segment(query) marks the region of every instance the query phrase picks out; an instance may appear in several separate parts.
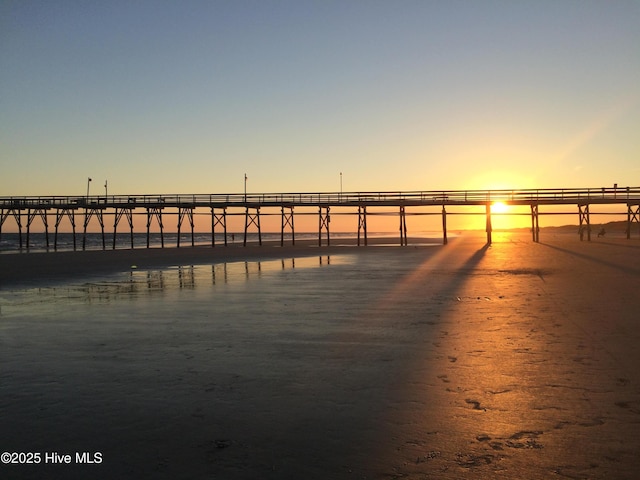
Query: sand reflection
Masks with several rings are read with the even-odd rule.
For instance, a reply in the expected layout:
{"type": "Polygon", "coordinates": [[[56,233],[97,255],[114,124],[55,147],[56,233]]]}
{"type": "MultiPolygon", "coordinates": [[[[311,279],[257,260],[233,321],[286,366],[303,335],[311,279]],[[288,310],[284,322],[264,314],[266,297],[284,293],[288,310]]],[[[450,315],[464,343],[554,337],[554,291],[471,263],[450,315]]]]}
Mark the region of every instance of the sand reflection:
{"type": "MultiPolygon", "coordinates": [[[[467,478],[628,478],[634,450],[640,442],[637,432],[640,390],[631,387],[639,358],[633,340],[623,338],[621,331],[638,339],[630,329],[638,303],[632,285],[638,285],[638,257],[629,254],[630,245],[584,246],[562,242],[555,245],[526,245],[509,238],[475,254],[461,248],[452,257],[469,258],[471,269],[460,263],[438,273],[443,263],[429,265],[429,274],[411,273],[423,290],[444,292],[437,305],[434,298],[423,306],[424,331],[430,340],[423,350],[414,350],[395,392],[402,413],[390,411],[386,419],[395,461],[390,474],[400,477],[467,478]]],[[[389,453],[389,448],[380,452],[381,457],[389,453]]],[[[404,312],[410,304],[405,297],[404,312]]]]}
{"type": "Polygon", "coordinates": [[[108,303],[119,299],[153,295],[170,295],[179,290],[204,290],[216,285],[227,284],[238,284],[267,277],[275,273],[290,270],[315,268],[346,264],[353,261],[353,257],[349,255],[325,255],[314,257],[290,258],[261,261],[227,262],[209,265],[189,265],[150,270],[139,270],[135,268],[126,273],[107,276],[103,279],[84,283],[67,283],[49,287],[30,288],[0,291],[0,314],[7,316],[15,312],[30,313],[22,307],[28,307],[37,314],[51,306],[62,302],[77,303],[108,303]]]}

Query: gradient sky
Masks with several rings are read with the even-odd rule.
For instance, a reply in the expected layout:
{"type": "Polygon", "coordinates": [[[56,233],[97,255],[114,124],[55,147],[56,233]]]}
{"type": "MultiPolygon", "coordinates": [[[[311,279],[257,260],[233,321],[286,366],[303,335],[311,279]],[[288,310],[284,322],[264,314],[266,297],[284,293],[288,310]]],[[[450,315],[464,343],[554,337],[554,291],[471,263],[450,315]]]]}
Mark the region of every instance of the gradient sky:
{"type": "Polygon", "coordinates": [[[250,192],[339,191],[342,171],[344,191],[585,187],[640,185],[640,2],[636,1],[247,1],[115,1],[95,2],[4,0],[0,1],[0,195],[84,195],[88,177],[93,177],[92,193],[104,193],[103,182],[108,179],[109,194],[242,192],[245,172],[250,192]]]}

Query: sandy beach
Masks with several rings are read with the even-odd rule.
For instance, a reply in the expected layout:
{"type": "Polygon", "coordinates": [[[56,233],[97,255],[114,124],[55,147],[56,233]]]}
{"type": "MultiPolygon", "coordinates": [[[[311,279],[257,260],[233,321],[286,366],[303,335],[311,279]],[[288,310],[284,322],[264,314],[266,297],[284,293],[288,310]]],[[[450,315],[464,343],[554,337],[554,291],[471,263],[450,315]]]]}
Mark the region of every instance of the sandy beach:
{"type": "Polygon", "coordinates": [[[444,246],[331,246],[192,248],[0,255],[0,450],[10,454],[0,468],[1,478],[320,479],[549,479],[633,479],[640,447],[640,339],[639,319],[640,242],[636,239],[600,239],[582,243],[575,235],[543,234],[538,245],[525,233],[494,233],[492,246],[485,245],[483,233],[465,235],[444,246]],[[18,453],[38,454],[39,462],[25,463],[18,453]]]}

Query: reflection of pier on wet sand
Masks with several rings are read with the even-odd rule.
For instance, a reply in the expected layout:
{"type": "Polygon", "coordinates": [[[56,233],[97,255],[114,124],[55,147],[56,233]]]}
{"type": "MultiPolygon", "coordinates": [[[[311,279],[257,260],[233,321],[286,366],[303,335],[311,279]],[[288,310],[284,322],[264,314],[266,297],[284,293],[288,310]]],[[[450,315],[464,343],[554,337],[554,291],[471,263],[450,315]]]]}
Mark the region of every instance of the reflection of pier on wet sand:
{"type": "MultiPolygon", "coordinates": [[[[84,276],[91,277],[116,272],[135,270],[143,271],[176,266],[202,265],[215,263],[220,264],[241,261],[256,261],[287,258],[297,258],[325,256],[348,252],[354,244],[354,240],[343,240],[337,245],[318,247],[312,242],[306,241],[299,242],[295,247],[266,244],[261,248],[244,248],[240,245],[231,245],[227,248],[213,248],[201,246],[185,249],[170,248],[130,249],[107,251],[97,250],[93,251],[33,252],[26,254],[0,254],[0,287],[12,287],[20,285],[67,280],[84,276]]],[[[367,250],[372,253],[389,248],[390,239],[376,238],[367,250]]],[[[437,245],[423,244],[412,248],[433,248],[437,245]]]]}
{"type": "MultiPolygon", "coordinates": [[[[317,256],[271,260],[241,261],[216,263],[209,265],[189,265],[170,267],[161,267],[147,270],[135,268],[123,275],[110,276],[102,280],[90,281],[77,285],[52,287],[47,291],[41,287],[39,291],[42,297],[41,301],[46,301],[46,294],[60,295],[60,291],[76,298],[83,298],[90,302],[110,302],[126,296],[153,293],[161,294],[168,290],[206,288],[220,284],[233,284],[261,278],[264,274],[281,271],[327,266],[332,264],[332,258],[329,254],[317,256]]],[[[346,255],[339,255],[333,259],[333,264],[340,264],[346,255]]]]}
{"type": "MultiPolygon", "coordinates": [[[[2,449],[13,451],[100,451],[105,459],[101,465],[13,465],[0,467],[17,478],[292,478],[414,478],[462,479],[635,478],[640,447],[640,332],[638,328],[640,261],[640,244],[619,239],[581,244],[574,236],[551,234],[541,243],[531,243],[528,235],[495,233],[492,246],[479,241],[483,236],[457,238],[446,247],[349,249],[313,255],[303,258],[220,258],[205,265],[180,262],[101,273],[103,280],[83,276],[57,284],[55,300],[34,305],[30,300],[45,297],[48,281],[36,278],[38,287],[13,292],[1,289],[2,321],[0,427],[10,433],[2,449]],[[100,293],[100,285],[116,282],[132,291],[100,293]],[[63,293],[72,284],[79,285],[78,296],[63,293]]],[[[69,252],[67,268],[73,269],[89,252],[69,252]]],[[[247,253],[265,249],[236,249],[247,253]]]]}

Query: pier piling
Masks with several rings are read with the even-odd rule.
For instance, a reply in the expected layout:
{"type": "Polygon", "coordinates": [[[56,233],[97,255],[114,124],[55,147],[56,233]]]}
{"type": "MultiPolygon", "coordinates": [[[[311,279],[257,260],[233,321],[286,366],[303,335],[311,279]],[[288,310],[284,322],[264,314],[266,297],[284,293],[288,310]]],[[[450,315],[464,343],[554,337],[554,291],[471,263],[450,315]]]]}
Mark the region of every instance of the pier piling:
{"type": "Polygon", "coordinates": [[[284,204],[281,208],[281,238],[280,245],[284,247],[284,235],[286,227],[288,227],[291,229],[292,241],[292,245],[295,246],[295,240],[294,217],[294,206],[284,206],[284,204]]]}
{"type": "Polygon", "coordinates": [[[127,218],[130,229],[130,243],[132,250],[134,247],[134,233],[133,216],[133,212],[132,208],[128,207],[115,207],[114,220],[113,243],[113,249],[117,248],[116,247],[117,227],[123,215],[127,218]]]}
{"type": "Polygon", "coordinates": [[[194,234],[194,220],[193,216],[194,206],[189,206],[187,207],[179,207],[178,210],[177,236],[177,247],[180,248],[181,236],[181,226],[185,216],[189,221],[191,229],[191,245],[194,246],[195,245],[194,234]]]}
{"type": "Polygon", "coordinates": [[[48,223],[47,210],[42,208],[37,208],[33,210],[27,210],[27,229],[26,244],[26,248],[29,249],[30,238],[30,227],[34,219],[38,216],[41,218],[45,230],[45,234],[46,248],[49,249],[49,242],[48,223]]]}
{"type": "Polygon", "coordinates": [[[357,245],[360,246],[361,244],[360,240],[361,236],[361,230],[363,231],[364,243],[366,247],[368,243],[367,234],[367,214],[366,205],[358,205],[358,226],[357,245]]]}
{"type": "Polygon", "coordinates": [[[487,239],[486,243],[489,245],[493,244],[492,243],[492,230],[491,209],[491,203],[487,203],[486,206],[486,231],[487,239]]]}
{"type": "Polygon", "coordinates": [[[407,234],[406,217],[405,206],[401,204],[399,213],[400,217],[400,225],[399,229],[400,233],[400,246],[407,246],[407,234]]]}
{"type": "Polygon", "coordinates": [[[531,208],[532,230],[531,228],[533,242],[538,243],[539,241],[539,213],[537,204],[531,204],[531,208]]]}
{"type": "Polygon", "coordinates": [[[215,247],[215,227],[219,225],[223,228],[224,241],[224,245],[227,246],[227,234],[226,209],[224,206],[222,209],[222,214],[215,213],[215,207],[211,205],[211,237],[212,247],[215,247]]]}
{"type": "Polygon", "coordinates": [[[443,238],[443,245],[447,245],[448,244],[447,223],[447,214],[445,206],[443,204],[442,209],[442,218],[443,238]]]}
{"type": "Polygon", "coordinates": [[[587,241],[591,241],[591,234],[590,217],[589,204],[578,204],[579,214],[579,232],[580,240],[583,241],[584,234],[586,230],[587,236],[587,241]]]}
{"type": "Polygon", "coordinates": [[[146,207],[147,215],[147,228],[146,232],[147,248],[151,247],[150,246],[150,227],[154,218],[156,219],[160,230],[161,240],[161,248],[164,248],[164,233],[162,217],[162,212],[164,207],[159,207],[146,207]]]}
{"type": "Polygon", "coordinates": [[[257,227],[259,243],[260,247],[262,244],[262,240],[260,222],[260,207],[252,207],[246,206],[245,213],[245,221],[244,236],[243,245],[246,246],[247,244],[247,238],[248,228],[252,225],[257,227]],[[256,210],[251,214],[250,209],[256,210]]]}
{"type": "Polygon", "coordinates": [[[92,217],[95,216],[97,219],[101,228],[102,245],[104,250],[106,245],[105,243],[104,226],[103,211],[104,209],[99,207],[97,208],[92,208],[86,207],[85,212],[83,226],[83,240],[82,249],[85,250],[86,248],[86,240],[87,228],[92,217]]]}
{"type": "Polygon", "coordinates": [[[68,218],[72,227],[73,243],[73,248],[75,251],[77,246],[76,243],[75,216],[75,208],[60,208],[56,210],[56,218],[54,240],[54,250],[57,250],[57,242],[58,236],[59,226],[64,217],[68,218]]]}
{"type": "Polygon", "coordinates": [[[631,239],[631,231],[633,223],[637,223],[640,228],[640,204],[628,204],[627,215],[627,227],[626,231],[627,239],[631,239]]]}
{"type": "Polygon", "coordinates": [[[318,242],[318,246],[322,246],[322,233],[324,229],[326,232],[327,242],[327,246],[331,245],[330,244],[330,226],[329,228],[330,220],[330,207],[325,205],[319,205],[319,219],[318,242]]]}

